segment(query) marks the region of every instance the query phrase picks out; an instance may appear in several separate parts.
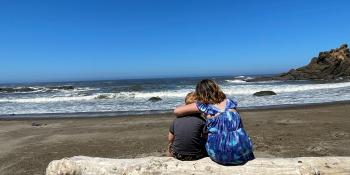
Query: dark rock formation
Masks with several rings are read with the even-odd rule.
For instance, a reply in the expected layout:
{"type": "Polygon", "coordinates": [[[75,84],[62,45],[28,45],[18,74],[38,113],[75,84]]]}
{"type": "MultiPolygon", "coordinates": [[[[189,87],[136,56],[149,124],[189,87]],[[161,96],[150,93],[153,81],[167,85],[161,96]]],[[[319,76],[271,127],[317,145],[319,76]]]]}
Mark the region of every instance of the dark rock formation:
{"type": "Polygon", "coordinates": [[[152,97],[148,100],[152,102],[157,102],[163,100],[159,97],[152,97]]]}
{"type": "Polygon", "coordinates": [[[339,48],[335,49],[331,49],[330,51],[320,52],[318,57],[314,57],[308,65],[295,69],[291,69],[289,72],[280,74],[280,75],[273,77],[261,77],[253,79],[247,81],[256,81],[279,80],[335,80],[350,79],[350,52],[347,44],[342,44],[339,48]]]}
{"type": "Polygon", "coordinates": [[[0,93],[10,93],[27,92],[31,92],[41,90],[49,91],[56,90],[74,90],[74,86],[70,86],[70,85],[68,86],[52,86],[45,88],[47,87],[0,87],[0,93]]]}
{"type": "Polygon", "coordinates": [[[14,87],[16,88],[8,87],[0,87],[0,92],[8,93],[23,92],[28,92],[35,91],[36,89],[28,87],[14,87]]]}
{"type": "Polygon", "coordinates": [[[108,95],[100,94],[102,95],[98,95],[97,97],[94,98],[97,99],[108,99],[112,98],[108,95]]]}
{"type": "Polygon", "coordinates": [[[265,96],[276,95],[276,93],[272,91],[260,91],[253,94],[255,96],[265,96]]]}

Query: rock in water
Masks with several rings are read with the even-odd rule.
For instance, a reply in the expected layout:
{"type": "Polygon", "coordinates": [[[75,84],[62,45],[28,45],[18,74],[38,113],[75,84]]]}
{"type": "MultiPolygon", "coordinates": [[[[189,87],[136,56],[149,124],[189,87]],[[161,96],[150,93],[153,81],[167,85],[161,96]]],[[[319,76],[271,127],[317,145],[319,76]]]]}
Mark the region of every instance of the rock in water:
{"type": "Polygon", "coordinates": [[[265,96],[276,95],[276,93],[272,91],[260,91],[253,94],[255,96],[265,96]]]}
{"type": "Polygon", "coordinates": [[[97,99],[108,99],[112,98],[108,95],[101,94],[96,97],[94,98],[97,99]]]}
{"type": "Polygon", "coordinates": [[[35,91],[36,89],[29,87],[14,87],[16,88],[8,87],[0,87],[0,92],[10,93],[19,92],[28,92],[35,91]]]}
{"type": "Polygon", "coordinates": [[[163,100],[159,97],[152,97],[148,100],[152,102],[157,102],[163,100]]]}
{"type": "Polygon", "coordinates": [[[240,166],[223,166],[215,163],[207,157],[196,161],[180,161],[173,158],[165,157],[150,157],[134,159],[117,159],[97,158],[80,156],[70,158],[66,158],[59,160],[52,161],[48,166],[46,170],[46,175],[120,175],[148,175],[152,174],[163,175],[171,175],[175,174],[188,175],[192,174],[199,175],[214,175],[218,174],[225,175],[250,175],[254,174],[265,175],[272,175],[276,174],[283,175],[302,175],[337,174],[350,174],[350,157],[311,157],[289,158],[258,158],[240,166]]]}
{"type": "Polygon", "coordinates": [[[308,65],[295,69],[291,69],[289,72],[280,74],[280,75],[273,77],[260,77],[247,81],[256,81],[279,80],[337,80],[350,79],[350,52],[347,44],[342,44],[339,48],[335,49],[331,49],[330,51],[320,52],[318,56],[311,59],[311,61],[308,65]]]}

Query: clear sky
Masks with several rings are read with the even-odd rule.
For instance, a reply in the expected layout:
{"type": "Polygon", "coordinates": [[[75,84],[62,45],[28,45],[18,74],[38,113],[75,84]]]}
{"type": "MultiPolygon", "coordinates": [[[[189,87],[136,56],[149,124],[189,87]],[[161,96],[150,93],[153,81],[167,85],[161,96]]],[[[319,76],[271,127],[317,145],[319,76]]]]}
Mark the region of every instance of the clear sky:
{"type": "Polygon", "coordinates": [[[21,0],[0,0],[0,82],[58,81],[108,79],[171,77],[211,75],[230,75],[272,73],[278,73],[307,64],[311,58],[321,51],[337,47],[343,43],[350,43],[350,0],[227,0],[115,0],[111,1],[103,0],[21,0]]]}

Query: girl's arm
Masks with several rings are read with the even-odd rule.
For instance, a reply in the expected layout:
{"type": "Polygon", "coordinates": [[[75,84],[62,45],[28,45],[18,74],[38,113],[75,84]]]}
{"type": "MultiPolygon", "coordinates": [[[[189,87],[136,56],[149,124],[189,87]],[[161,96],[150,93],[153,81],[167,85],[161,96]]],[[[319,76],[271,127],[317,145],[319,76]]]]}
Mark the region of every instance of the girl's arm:
{"type": "Polygon", "coordinates": [[[196,104],[197,103],[193,103],[186,105],[182,105],[175,108],[174,112],[176,116],[181,117],[179,116],[184,116],[190,114],[198,113],[200,112],[196,104]]]}

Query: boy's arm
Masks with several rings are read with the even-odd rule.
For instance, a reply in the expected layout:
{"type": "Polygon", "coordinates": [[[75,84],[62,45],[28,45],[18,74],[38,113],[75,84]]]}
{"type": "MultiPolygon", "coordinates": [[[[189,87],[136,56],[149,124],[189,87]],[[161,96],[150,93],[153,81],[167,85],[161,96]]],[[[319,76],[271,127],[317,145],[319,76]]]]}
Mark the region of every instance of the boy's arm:
{"type": "Polygon", "coordinates": [[[174,125],[175,119],[171,124],[169,129],[168,138],[167,154],[167,156],[172,157],[172,155],[170,151],[170,147],[172,144],[174,140],[174,125]]]}
{"type": "Polygon", "coordinates": [[[170,151],[170,147],[172,144],[174,140],[174,134],[170,132],[168,134],[168,143],[167,152],[167,156],[172,157],[172,155],[170,151]]]}

